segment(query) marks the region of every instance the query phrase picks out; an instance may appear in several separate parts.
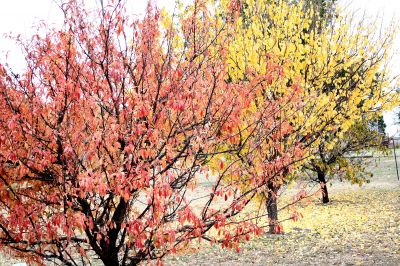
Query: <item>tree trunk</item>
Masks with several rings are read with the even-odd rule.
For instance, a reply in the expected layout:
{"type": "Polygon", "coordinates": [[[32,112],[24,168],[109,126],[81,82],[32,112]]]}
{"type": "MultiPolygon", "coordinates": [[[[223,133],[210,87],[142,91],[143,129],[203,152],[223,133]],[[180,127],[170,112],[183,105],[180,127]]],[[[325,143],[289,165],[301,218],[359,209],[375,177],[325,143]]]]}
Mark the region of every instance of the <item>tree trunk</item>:
{"type": "Polygon", "coordinates": [[[317,173],[318,175],[318,179],[320,183],[322,195],[322,203],[328,203],[329,201],[328,191],[325,177],[325,173],[321,171],[317,173]]]}
{"type": "Polygon", "coordinates": [[[268,185],[268,195],[266,203],[266,207],[268,215],[269,221],[269,233],[274,234],[279,233],[277,230],[278,217],[277,198],[276,196],[278,191],[278,188],[271,183],[273,182],[269,182],[268,185]]]}
{"type": "Polygon", "coordinates": [[[109,256],[105,255],[106,256],[101,257],[101,259],[105,266],[110,266],[114,265],[116,266],[120,265],[118,258],[118,256],[112,255],[109,256]]]}

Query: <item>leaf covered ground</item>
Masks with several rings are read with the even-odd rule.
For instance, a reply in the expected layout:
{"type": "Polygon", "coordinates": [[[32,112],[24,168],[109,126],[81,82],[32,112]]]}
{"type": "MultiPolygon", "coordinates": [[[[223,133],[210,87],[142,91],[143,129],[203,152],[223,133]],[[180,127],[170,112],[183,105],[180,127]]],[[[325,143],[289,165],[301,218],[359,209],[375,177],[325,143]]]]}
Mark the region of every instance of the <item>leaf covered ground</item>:
{"type": "MultiPolygon", "coordinates": [[[[271,235],[267,234],[243,244],[239,253],[216,246],[211,246],[206,242],[202,242],[202,247],[200,251],[190,249],[187,253],[168,257],[166,261],[166,265],[313,265],[400,265],[400,181],[397,180],[394,160],[390,158],[385,158],[376,165],[372,165],[374,176],[370,183],[361,187],[344,183],[335,182],[329,187],[331,202],[325,205],[319,202],[318,195],[313,198],[311,203],[299,206],[297,210],[305,216],[297,222],[291,221],[283,222],[285,233],[281,235],[271,235]]],[[[14,260],[4,254],[0,259],[0,265],[11,265],[22,260],[14,260]]]]}
{"type": "Polygon", "coordinates": [[[210,246],[204,247],[198,252],[193,251],[173,257],[168,257],[167,264],[172,265],[312,265],[400,265],[400,183],[395,175],[394,162],[390,159],[385,159],[372,167],[375,174],[370,183],[360,187],[344,183],[335,183],[329,188],[331,193],[331,202],[324,205],[320,203],[318,197],[314,197],[311,203],[297,208],[305,216],[297,222],[287,221],[283,223],[285,233],[281,235],[266,235],[243,244],[240,252],[222,249],[217,246],[210,246]]]}
{"type": "Polygon", "coordinates": [[[281,235],[266,235],[244,244],[240,252],[222,250],[218,247],[211,247],[196,253],[170,258],[169,265],[244,265],[248,264],[263,265],[273,264],[280,265],[318,265],[400,265],[400,188],[397,189],[365,189],[335,192],[332,196],[332,202],[326,205],[321,205],[318,201],[314,201],[306,207],[301,208],[304,218],[297,222],[290,222],[284,223],[285,233],[281,235]]]}

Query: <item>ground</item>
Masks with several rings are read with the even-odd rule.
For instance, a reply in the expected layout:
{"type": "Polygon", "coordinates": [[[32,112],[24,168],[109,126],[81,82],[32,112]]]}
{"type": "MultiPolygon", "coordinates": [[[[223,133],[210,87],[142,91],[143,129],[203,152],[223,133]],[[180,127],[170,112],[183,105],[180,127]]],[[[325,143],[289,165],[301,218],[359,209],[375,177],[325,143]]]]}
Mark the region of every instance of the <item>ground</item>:
{"type": "MultiPolygon", "coordinates": [[[[400,183],[397,179],[394,158],[390,156],[382,158],[370,167],[374,174],[370,183],[361,187],[344,183],[334,182],[329,188],[331,200],[329,204],[321,204],[317,195],[312,199],[311,203],[302,205],[297,209],[305,216],[299,221],[283,221],[285,233],[280,235],[270,235],[266,234],[243,244],[239,253],[229,250],[223,250],[217,246],[209,246],[206,242],[202,242],[202,249],[198,252],[192,250],[187,253],[176,256],[169,256],[166,261],[167,265],[265,265],[400,265],[400,183]]],[[[13,260],[6,256],[0,257],[0,265],[11,265],[22,260],[13,260]]]]}
{"type": "Polygon", "coordinates": [[[266,235],[243,244],[240,252],[225,250],[214,246],[205,248],[200,251],[168,258],[167,264],[172,265],[265,265],[400,265],[400,183],[397,179],[395,165],[393,157],[386,157],[379,160],[371,166],[374,176],[369,184],[361,186],[335,182],[329,188],[331,199],[330,204],[320,204],[318,197],[314,197],[311,203],[297,208],[305,217],[298,222],[290,221],[283,222],[285,233],[281,235],[266,235]]]}
{"type": "Polygon", "coordinates": [[[332,196],[332,202],[325,206],[316,201],[302,209],[304,217],[301,221],[284,223],[285,233],[281,235],[266,235],[244,244],[240,252],[222,250],[217,247],[206,248],[198,253],[169,258],[168,265],[245,265],[249,264],[262,265],[400,265],[400,189],[372,188],[358,190],[354,189],[350,191],[333,191],[332,196]]]}

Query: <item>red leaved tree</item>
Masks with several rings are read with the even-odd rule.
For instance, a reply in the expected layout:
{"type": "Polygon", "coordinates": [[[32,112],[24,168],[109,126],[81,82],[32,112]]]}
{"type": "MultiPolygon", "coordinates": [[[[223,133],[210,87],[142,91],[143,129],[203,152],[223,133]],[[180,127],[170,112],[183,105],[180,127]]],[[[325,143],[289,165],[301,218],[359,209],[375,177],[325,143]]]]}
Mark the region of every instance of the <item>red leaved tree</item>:
{"type": "MultiPolygon", "coordinates": [[[[185,246],[191,240],[200,238],[220,243],[225,247],[236,247],[240,240],[261,232],[263,225],[255,223],[256,214],[242,216],[238,215],[258,193],[264,190],[269,177],[276,176],[296,159],[296,152],[286,148],[287,154],[261,163],[265,166],[258,172],[247,163],[257,154],[267,153],[266,145],[279,146],[282,136],[277,133],[278,124],[286,122],[279,114],[280,106],[298,106],[295,94],[270,101],[261,102],[251,116],[243,115],[272,82],[279,81],[282,72],[272,66],[267,76],[254,76],[248,80],[234,83],[227,80],[224,43],[230,35],[224,21],[209,12],[205,4],[199,1],[175,22],[166,27],[161,27],[159,11],[149,5],[143,20],[126,17],[121,2],[105,7],[95,15],[83,9],[75,0],[61,6],[66,20],[62,29],[48,30],[45,36],[36,35],[28,42],[20,42],[25,52],[26,71],[17,75],[6,63],[0,66],[0,245],[16,255],[41,265],[46,259],[69,265],[90,263],[94,259],[99,259],[106,265],[134,265],[149,259],[158,259],[185,246]],[[208,163],[219,161],[219,170],[209,177],[208,163]],[[243,175],[252,179],[251,186],[241,186],[243,175]],[[230,163],[224,163],[227,155],[230,163]]],[[[295,151],[300,148],[293,144],[295,151]]]]}

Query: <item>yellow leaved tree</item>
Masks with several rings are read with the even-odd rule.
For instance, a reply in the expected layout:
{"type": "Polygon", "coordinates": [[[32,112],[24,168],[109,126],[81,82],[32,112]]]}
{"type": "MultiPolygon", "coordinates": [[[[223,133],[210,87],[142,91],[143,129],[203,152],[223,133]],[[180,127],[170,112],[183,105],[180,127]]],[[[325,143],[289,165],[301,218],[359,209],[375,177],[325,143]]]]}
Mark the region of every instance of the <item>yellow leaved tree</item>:
{"type": "MultiPolygon", "coordinates": [[[[258,100],[272,101],[277,98],[292,95],[294,87],[302,87],[298,92],[304,103],[298,108],[287,108],[281,106],[278,118],[287,120],[292,132],[282,135],[280,147],[265,146],[268,152],[261,154],[262,158],[248,158],[244,162],[255,168],[263,170],[262,164],[267,161],[276,159],[295,143],[300,142],[302,150],[302,159],[279,173],[283,178],[278,178],[274,175],[265,174],[268,181],[264,191],[266,207],[270,221],[270,232],[280,231],[277,214],[276,194],[286,181],[293,178],[297,167],[314,158],[319,145],[323,142],[326,149],[333,149],[335,145],[356,122],[362,118],[363,114],[370,112],[381,112],[392,108],[397,101],[397,96],[392,88],[389,64],[394,33],[394,26],[383,32],[365,20],[358,22],[350,15],[344,15],[339,11],[327,21],[316,16],[312,7],[306,8],[304,1],[266,1],[245,0],[243,1],[220,1],[220,15],[234,21],[229,26],[233,27],[234,39],[229,42],[228,54],[228,80],[232,82],[240,80],[251,80],[253,76],[261,74],[269,75],[272,65],[279,65],[284,74],[281,82],[268,86],[258,100]]],[[[246,118],[242,117],[243,127],[246,127],[246,118]]],[[[242,186],[247,185],[244,180],[242,186]]],[[[252,105],[257,106],[257,102],[252,105]]]]}

